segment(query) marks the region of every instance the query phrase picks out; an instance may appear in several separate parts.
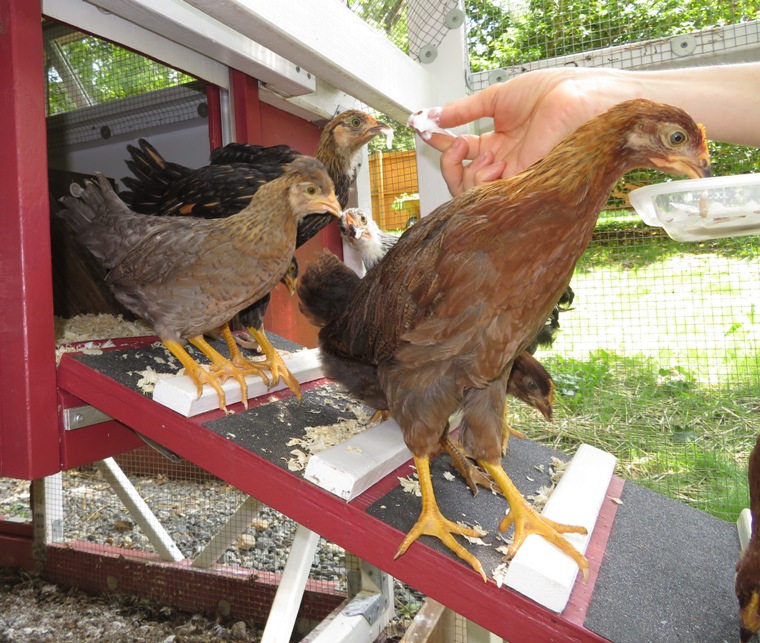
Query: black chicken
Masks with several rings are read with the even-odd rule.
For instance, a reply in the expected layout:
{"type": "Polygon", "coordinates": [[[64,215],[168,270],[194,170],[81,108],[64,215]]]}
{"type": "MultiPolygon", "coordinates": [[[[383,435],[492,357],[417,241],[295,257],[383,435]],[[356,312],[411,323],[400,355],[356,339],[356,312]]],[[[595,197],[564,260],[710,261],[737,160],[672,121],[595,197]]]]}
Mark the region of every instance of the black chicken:
{"type": "MultiPolygon", "coordinates": [[[[206,218],[227,217],[243,209],[261,185],[281,175],[285,165],[302,154],[285,145],[267,147],[237,143],[232,143],[213,151],[210,165],[195,169],[166,161],[147,141],[140,139],[140,148],[127,146],[132,159],[126,162],[134,176],[121,179],[130,190],[121,195],[135,212],[160,215],[179,215],[206,218]]],[[[342,209],[347,205],[350,186],[355,179],[361,148],[378,135],[392,136],[392,130],[388,125],[361,111],[349,110],[333,118],[324,128],[314,156],[323,163],[335,185],[335,192],[342,209]]],[[[263,318],[271,297],[267,294],[239,313],[237,319],[256,341],[266,357],[266,363],[272,374],[272,385],[281,378],[299,398],[301,388],[263,332],[263,318]]],[[[301,246],[332,220],[333,216],[317,214],[305,218],[299,223],[295,247],[301,246]]]]}

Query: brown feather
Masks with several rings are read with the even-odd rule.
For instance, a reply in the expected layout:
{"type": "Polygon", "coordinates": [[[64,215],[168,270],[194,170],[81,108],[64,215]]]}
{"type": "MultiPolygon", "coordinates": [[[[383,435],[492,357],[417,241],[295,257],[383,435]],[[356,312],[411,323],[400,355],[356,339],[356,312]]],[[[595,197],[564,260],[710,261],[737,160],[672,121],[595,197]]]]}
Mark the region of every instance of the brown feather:
{"type": "Polygon", "coordinates": [[[705,137],[684,111],[640,99],[617,106],[583,126],[525,173],[462,193],[414,225],[357,286],[356,292],[341,317],[320,329],[320,344],[326,362],[334,361],[331,377],[340,379],[340,364],[359,363],[374,365],[391,413],[403,430],[408,447],[418,458],[434,453],[452,412],[465,410],[463,441],[466,450],[481,460],[500,461],[504,393],[512,361],[531,343],[567,286],[577,262],[590,240],[598,215],[617,180],[631,168],[661,166],[696,176],[710,173],[705,137]]]}

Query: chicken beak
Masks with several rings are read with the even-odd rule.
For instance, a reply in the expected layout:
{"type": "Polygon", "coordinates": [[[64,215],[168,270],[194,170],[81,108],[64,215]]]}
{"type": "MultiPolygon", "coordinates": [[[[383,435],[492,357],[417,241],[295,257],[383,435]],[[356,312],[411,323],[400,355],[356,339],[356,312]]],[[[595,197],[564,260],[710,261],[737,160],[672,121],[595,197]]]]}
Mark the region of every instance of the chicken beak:
{"type": "Polygon", "coordinates": [[[377,120],[376,123],[369,131],[373,137],[379,135],[383,135],[386,140],[386,145],[387,149],[391,149],[393,143],[394,135],[394,131],[389,125],[382,121],[377,120]]]}
{"type": "Polygon", "coordinates": [[[352,216],[351,212],[345,212],[344,214],[346,226],[350,237],[357,239],[361,237],[361,232],[360,228],[356,224],[356,218],[352,216]]]}
{"type": "Polygon", "coordinates": [[[547,401],[540,397],[536,397],[531,399],[531,401],[535,408],[540,411],[543,416],[547,421],[551,422],[553,417],[553,409],[551,405],[546,402],[547,401]]]}
{"type": "Polygon", "coordinates": [[[291,274],[286,274],[282,280],[283,283],[287,288],[291,296],[295,295],[297,283],[297,278],[294,278],[291,274]]]}
{"type": "Polygon", "coordinates": [[[330,195],[317,199],[314,203],[315,206],[314,211],[329,213],[339,219],[342,211],[334,191],[331,191],[330,195]]]}
{"type": "Polygon", "coordinates": [[[665,159],[659,158],[654,158],[650,159],[654,166],[676,175],[685,175],[692,179],[703,178],[712,176],[712,172],[709,154],[706,151],[695,158],[691,156],[672,156],[665,159]]]}

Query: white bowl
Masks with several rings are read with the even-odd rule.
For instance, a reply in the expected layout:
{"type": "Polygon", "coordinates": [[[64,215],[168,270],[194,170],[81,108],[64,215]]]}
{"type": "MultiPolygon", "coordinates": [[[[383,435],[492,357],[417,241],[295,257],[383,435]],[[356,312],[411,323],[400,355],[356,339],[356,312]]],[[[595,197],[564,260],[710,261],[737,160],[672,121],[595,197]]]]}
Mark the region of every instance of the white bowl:
{"type": "Polygon", "coordinates": [[[663,227],[671,238],[678,241],[695,241],[760,233],[760,174],[747,174],[675,181],[642,187],[632,191],[629,195],[631,203],[644,222],[652,226],[663,227]]]}

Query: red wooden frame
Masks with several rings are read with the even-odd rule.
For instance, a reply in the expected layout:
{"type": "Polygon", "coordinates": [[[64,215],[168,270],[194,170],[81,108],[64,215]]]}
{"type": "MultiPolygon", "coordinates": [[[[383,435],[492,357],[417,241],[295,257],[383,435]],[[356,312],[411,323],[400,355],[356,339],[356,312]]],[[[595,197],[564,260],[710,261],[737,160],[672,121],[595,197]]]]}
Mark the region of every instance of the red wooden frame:
{"type": "Polygon", "coordinates": [[[44,102],[44,66],[40,4],[26,0],[0,0],[0,109],[4,124],[4,152],[0,157],[0,192],[3,196],[0,209],[0,227],[3,231],[3,249],[0,255],[0,384],[4,398],[0,407],[0,475],[30,479],[54,473],[61,468],[57,427],[55,357],[47,173],[41,170],[47,166],[44,102]]]}
{"type": "MultiPolygon", "coordinates": [[[[484,584],[468,565],[453,560],[421,542],[416,543],[400,559],[393,559],[403,533],[366,513],[367,507],[387,493],[397,482],[397,477],[412,474],[411,465],[407,463],[353,501],[348,503],[206,428],[201,424],[222,415],[218,410],[188,419],[170,411],[65,354],[59,369],[59,386],[75,396],[96,404],[100,409],[151,438],[267,505],[285,513],[292,519],[444,604],[455,608],[458,613],[514,643],[546,640],[549,633],[559,641],[605,641],[602,637],[584,628],[578,617],[578,605],[573,606],[572,615],[558,615],[539,607],[530,599],[516,592],[499,587],[491,580],[484,584]]],[[[595,579],[604,549],[590,544],[587,554],[598,558],[590,561],[595,579]]]]}

